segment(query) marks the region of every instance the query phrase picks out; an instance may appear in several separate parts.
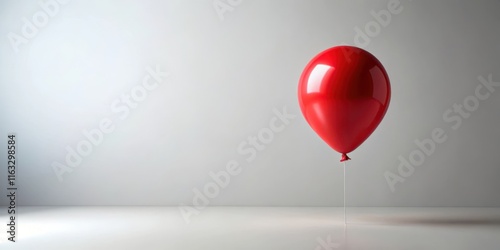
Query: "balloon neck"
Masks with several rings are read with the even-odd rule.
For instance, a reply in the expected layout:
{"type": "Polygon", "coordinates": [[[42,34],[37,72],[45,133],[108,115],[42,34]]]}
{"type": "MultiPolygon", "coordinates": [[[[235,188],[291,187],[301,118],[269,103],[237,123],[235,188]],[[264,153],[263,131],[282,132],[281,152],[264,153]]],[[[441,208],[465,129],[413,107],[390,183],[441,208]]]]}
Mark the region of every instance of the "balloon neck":
{"type": "Polygon", "coordinates": [[[344,162],[345,161],[350,160],[352,159],[348,157],[346,153],[342,153],[342,156],[340,162],[344,162]]]}

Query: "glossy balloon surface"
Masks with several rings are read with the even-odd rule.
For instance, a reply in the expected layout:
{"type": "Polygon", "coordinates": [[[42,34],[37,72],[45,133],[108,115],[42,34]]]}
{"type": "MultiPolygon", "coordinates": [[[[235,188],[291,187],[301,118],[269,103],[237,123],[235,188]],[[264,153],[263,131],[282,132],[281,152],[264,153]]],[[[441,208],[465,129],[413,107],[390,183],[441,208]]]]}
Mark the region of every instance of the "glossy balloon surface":
{"type": "Polygon", "coordinates": [[[301,111],[309,124],[318,135],[330,146],[338,152],[343,154],[343,161],[348,159],[346,154],[356,149],[367,139],[381,122],[387,110],[391,96],[390,81],[384,68],[377,58],[365,50],[350,46],[338,46],[323,51],[311,60],[304,69],[299,82],[298,94],[301,111]]]}

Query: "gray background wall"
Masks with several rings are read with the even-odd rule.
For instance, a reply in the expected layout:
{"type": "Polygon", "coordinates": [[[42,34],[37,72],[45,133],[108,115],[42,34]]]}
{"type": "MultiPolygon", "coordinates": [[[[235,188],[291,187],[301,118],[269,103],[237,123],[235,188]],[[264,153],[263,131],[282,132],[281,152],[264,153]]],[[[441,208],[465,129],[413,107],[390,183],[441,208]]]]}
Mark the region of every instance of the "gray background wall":
{"type": "MultiPolygon", "coordinates": [[[[208,173],[222,171],[229,160],[239,161],[243,170],[210,201],[210,205],[321,206],[342,206],[342,169],[338,155],[314,134],[300,114],[296,95],[297,81],[304,66],[315,54],[329,47],[342,44],[358,45],[373,53],[385,66],[391,78],[393,95],[389,110],[381,125],[365,143],[349,156],[354,160],[347,162],[347,187],[348,203],[353,206],[500,206],[500,183],[499,124],[500,86],[475,108],[456,130],[443,117],[445,111],[466,100],[472,104],[480,75],[500,82],[500,28],[499,1],[419,1],[401,0],[387,25],[374,24],[375,19],[371,12],[388,11],[388,1],[328,1],[324,0],[282,1],[243,0],[221,1],[228,10],[219,16],[212,0],[182,1],[73,1],[63,4],[36,34],[15,48],[9,38],[10,31],[22,37],[23,18],[30,20],[44,9],[35,1],[2,1],[0,5],[0,133],[4,138],[9,131],[18,135],[18,198],[21,205],[167,205],[190,204],[194,198],[193,188],[201,190],[212,180],[208,173]],[[52,167],[55,162],[65,163],[66,146],[74,147],[83,140],[82,130],[97,128],[101,120],[108,116],[116,128],[60,182],[52,167]],[[115,100],[142,82],[147,66],[157,66],[171,74],[122,120],[110,107],[115,100]],[[237,149],[239,144],[266,128],[275,115],[272,110],[285,108],[296,117],[247,163],[248,154],[240,154],[237,149]],[[407,158],[418,148],[413,140],[429,138],[435,128],[442,128],[448,138],[411,173],[398,174],[399,156],[407,158]],[[393,192],[385,177],[390,171],[406,181],[395,183],[393,192]],[[364,30],[369,25],[371,37],[357,40],[357,28],[364,30]]],[[[6,195],[6,152],[0,154],[2,197],[6,195]]]]}

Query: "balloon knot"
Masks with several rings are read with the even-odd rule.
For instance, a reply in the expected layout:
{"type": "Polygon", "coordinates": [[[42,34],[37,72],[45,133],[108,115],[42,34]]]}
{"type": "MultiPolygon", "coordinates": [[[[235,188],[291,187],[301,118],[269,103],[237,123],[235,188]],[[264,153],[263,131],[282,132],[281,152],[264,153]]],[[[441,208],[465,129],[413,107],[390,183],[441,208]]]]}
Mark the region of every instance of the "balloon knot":
{"type": "Polygon", "coordinates": [[[343,161],[351,160],[347,155],[346,153],[342,153],[342,156],[340,162],[345,162],[343,161]]]}

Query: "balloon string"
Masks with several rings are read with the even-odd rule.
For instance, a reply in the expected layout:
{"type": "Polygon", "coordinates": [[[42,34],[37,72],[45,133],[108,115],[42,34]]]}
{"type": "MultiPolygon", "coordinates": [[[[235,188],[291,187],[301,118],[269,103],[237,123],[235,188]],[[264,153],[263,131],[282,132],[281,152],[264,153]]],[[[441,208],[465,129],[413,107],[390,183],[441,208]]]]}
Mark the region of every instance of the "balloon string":
{"type": "Polygon", "coordinates": [[[343,165],[344,181],[344,222],[345,226],[347,224],[346,213],[346,164],[344,160],[343,165]]]}

